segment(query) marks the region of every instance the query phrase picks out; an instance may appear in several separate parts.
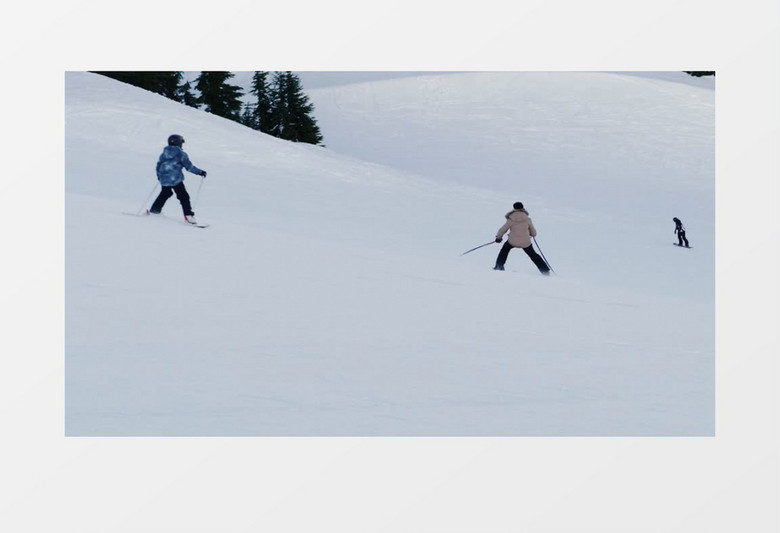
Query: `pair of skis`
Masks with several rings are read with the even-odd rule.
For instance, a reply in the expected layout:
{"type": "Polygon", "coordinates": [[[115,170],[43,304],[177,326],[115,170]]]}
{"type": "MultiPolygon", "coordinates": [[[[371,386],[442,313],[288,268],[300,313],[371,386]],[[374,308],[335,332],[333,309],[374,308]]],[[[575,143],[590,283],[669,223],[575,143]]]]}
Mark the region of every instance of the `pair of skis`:
{"type": "Polygon", "coordinates": [[[205,228],[209,227],[209,224],[203,224],[199,223],[193,224],[184,220],[179,220],[168,217],[161,214],[154,214],[154,215],[147,211],[143,211],[139,213],[122,212],[123,215],[127,215],[131,216],[142,217],[152,216],[173,222],[177,222],[191,227],[198,228],[205,228]]]}
{"type": "MultiPolygon", "coordinates": [[[[160,214],[155,214],[154,216],[175,222],[179,222],[197,228],[206,228],[210,226],[207,224],[191,223],[186,220],[182,221],[167,217],[160,214]]],[[[150,216],[153,214],[147,209],[143,209],[140,211],[135,213],[127,212],[122,212],[122,214],[132,216],[141,217],[146,216],[150,216]]],[[[192,204],[194,206],[197,202],[205,177],[205,171],[201,178],[195,198],[192,204]]],[[[149,195],[142,205],[147,205],[152,196],[157,189],[159,184],[156,183],[149,194],[149,195]]]]}

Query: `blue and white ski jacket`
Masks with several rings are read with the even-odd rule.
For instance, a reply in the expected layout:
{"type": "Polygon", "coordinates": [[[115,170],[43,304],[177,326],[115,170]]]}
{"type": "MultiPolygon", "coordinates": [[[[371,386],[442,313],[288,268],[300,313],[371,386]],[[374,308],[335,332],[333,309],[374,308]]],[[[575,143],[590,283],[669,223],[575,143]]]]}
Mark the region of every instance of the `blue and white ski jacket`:
{"type": "Polygon", "coordinates": [[[192,164],[186,153],[179,146],[166,146],[161,154],[156,167],[157,176],[161,186],[166,186],[173,187],[181,183],[185,179],[181,168],[183,168],[196,175],[200,175],[202,171],[192,164]]]}

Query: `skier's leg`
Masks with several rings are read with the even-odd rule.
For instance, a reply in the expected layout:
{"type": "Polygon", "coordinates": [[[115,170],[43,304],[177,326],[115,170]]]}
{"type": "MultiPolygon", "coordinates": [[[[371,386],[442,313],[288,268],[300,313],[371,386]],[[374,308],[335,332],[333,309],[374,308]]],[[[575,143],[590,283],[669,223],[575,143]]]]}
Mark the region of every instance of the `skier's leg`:
{"type": "Polygon", "coordinates": [[[498,255],[496,260],[496,264],[494,268],[496,270],[504,270],[504,266],[507,260],[509,252],[512,248],[512,246],[507,240],[502,247],[498,255]]]}
{"type": "Polygon", "coordinates": [[[523,249],[525,252],[537,267],[542,274],[548,275],[550,270],[549,267],[541,256],[539,256],[533,248],[533,245],[531,245],[523,249]]]}
{"type": "Polygon", "coordinates": [[[189,216],[194,215],[191,208],[190,199],[189,195],[184,185],[184,181],[173,188],[181,204],[184,216],[189,216]]]}
{"type": "Polygon", "coordinates": [[[173,192],[172,187],[162,186],[161,191],[153,203],[149,212],[157,214],[161,212],[164,205],[167,200],[172,196],[173,192]]]}
{"type": "Polygon", "coordinates": [[[689,247],[689,243],[686,236],[686,232],[684,231],[683,230],[680,234],[681,239],[684,241],[684,245],[685,247],[689,247]]]}

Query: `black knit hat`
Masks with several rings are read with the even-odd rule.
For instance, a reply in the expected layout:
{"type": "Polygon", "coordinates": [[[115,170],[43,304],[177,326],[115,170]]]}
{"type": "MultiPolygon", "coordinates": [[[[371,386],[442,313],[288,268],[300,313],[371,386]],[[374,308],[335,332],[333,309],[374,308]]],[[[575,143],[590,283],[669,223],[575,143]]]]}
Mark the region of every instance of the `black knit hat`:
{"type": "Polygon", "coordinates": [[[513,208],[517,210],[523,209],[524,207],[522,202],[516,202],[513,204],[513,208]]]}

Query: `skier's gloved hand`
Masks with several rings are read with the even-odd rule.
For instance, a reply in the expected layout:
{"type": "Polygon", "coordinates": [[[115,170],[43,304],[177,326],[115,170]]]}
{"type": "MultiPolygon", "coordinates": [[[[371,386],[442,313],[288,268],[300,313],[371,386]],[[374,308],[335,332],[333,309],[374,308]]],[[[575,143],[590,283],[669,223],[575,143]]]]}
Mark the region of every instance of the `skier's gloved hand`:
{"type": "Polygon", "coordinates": [[[495,241],[496,243],[500,243],[502,242],[502,238],[500,237],[496,237],[495,241]]]}
{"type": "Polygon", "coordinates": [[[202,176],[204,179],[207,175],[207,172],[205,171],[201,171],[200,176],[202,176]]]}

